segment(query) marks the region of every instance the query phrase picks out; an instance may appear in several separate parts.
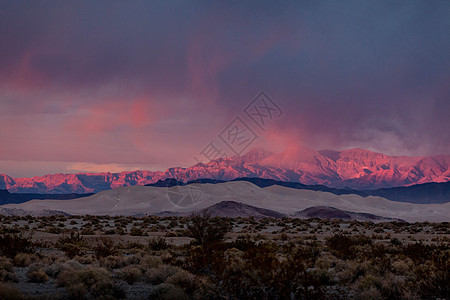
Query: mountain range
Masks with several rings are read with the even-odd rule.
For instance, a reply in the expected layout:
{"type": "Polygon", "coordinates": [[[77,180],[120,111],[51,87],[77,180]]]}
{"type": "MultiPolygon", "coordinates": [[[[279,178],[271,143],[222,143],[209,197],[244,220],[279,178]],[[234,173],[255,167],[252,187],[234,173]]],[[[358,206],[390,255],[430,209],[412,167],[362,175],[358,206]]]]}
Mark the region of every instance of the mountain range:
{"type": "Polygon", "coordinates": [[[323,185],[333,188],[346,188],[360,190],[368,190],[412,185],[433,182],[450,182],[450,155],[441,155],[421,157],[397,156],[391,156],[362,149],[352,149],[341,151],[323,150],[317,151],[306,148],[290,148],[280,153],[273,153],[261,148],[255,148],[243,155],[239,156],[217,159],[205,164],[200,163],[187,168],[176,167],[170,168],[165,171],[128,171],[117,173],[97,173],[55,174],[29,178],[13,178],[4,174],[0,174],[0,189],[5,189],[13,193],[39,193],[43,194],[92,193],[119,187],[151,184],[169,178],[173,178],[183,182],[204,178],[210,178],[218,180],[229,180],[242,177],[256,177],[288,182],[295,182],[307,185],[323,185]]]}

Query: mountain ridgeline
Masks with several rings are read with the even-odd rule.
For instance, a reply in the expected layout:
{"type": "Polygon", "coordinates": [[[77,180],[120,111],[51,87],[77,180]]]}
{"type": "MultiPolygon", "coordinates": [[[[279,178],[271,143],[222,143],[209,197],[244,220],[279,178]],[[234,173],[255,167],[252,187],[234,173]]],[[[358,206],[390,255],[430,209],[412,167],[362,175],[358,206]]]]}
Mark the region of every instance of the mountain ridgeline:
{"type": "Polygon", "coordinates": [[[100,173],[58,174],[27,178],[13,178],[6,175],[0,175],[0,189],[6,189],[12,193],[66,194],[71,193],[81,194],[92,193],[124,186],[153,184],[165,179],[170,178],[185,182],[206,178],[225,181],[245,177],[254,177],[286,182],[299,183],[306,185],[321,185],[336,189],[367,190],[407,186],[432,182],[450,182],[450,155],[441,155],[425,157],[392,156],[361,149],[352,149],[340,151],[323,150],[319,151],[303,148],[288,149],[280,153],[273,153],[260,148],[256,148],[239,157],[222,158],[205,164],[197,164],[188,168],[175,167],[162,171],[127,171],[119,173],[100,173]]]}

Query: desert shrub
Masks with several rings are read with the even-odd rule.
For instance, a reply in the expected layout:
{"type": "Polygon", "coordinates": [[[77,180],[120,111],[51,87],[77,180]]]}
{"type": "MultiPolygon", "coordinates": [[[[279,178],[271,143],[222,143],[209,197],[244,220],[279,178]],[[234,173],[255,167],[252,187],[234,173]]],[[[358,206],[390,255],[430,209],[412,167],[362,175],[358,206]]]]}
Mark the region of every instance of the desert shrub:
{"type": "Polygon", "coordinates": [[[13,264],[9,258],[2,256],[0,258],[0,282],[13,281],[17,281],[17,274],[15,273],[13,264]]]}
{"type": "Polygon", "coordinates": [[[57,242],[57,245],[61,246],[68,243],[71,244],[75,244],[84,243],[84,240],[82,236],[78,231],[72,230],[69,235],[64,235],[59,238],[57,242]]]}
{"type": "Polygon", "coordinates": [[[156,268],[160,266],[163,263],[161,258],[160,256],[144,255],[140,260],[139,266],[145,271],[147,269],[152,268],[156,268]]]}
{"type": "Polygon", "coordinates": [[[59,234],[64,232],[64,229],[59,227],[54,226],[50,226],[46,228],[45,231],[46,232],[54,234],[59,234]]]}
{"type": "Polygon", "coordinates": [[[24,267],[29,266],[30,264],[39,260],[39,258],[36,254],[24,253],[18,253],[15,257],[14,255],[13,261],[15,266],[24,267]]]}
{"type": "Polygon", "coordinates": [[[245,251],[253,247],[255,247],[256,243],[253,238],[250,237],[252,236],[248,236],[240,235],[242,236],[238,236],[234,241],[233,240],[230,244],[231,247],[236,248],[242,251],[245,251]]]}
{"type": "Polygon", "coordinates": [[[328,238],[327,239],[326,243],[331,253],[337,257],[344,259],[348,259],[355,258],[358,252],[354,250],[356,246],[361,246],[368,245],[372,244],[372,240],[368,237],[363,235],[351,236],[344,235],[338,234],[340,235],[334,235],[328,238]]]}
{"type": "Polygon", "coordinates": [[[0,252],[4,255],[8,257],[12,258],[19,253],[30,253],[34,252],[33,244],[31,240],[31,236],[26,237],[21,233],[17,233],[15,234],[4,234],[0,235],[0,252]]]}
{"type": "Polygon", "coordinates": [[[377,276],[370,274],[360,277],[354,286],[356,299],[401,299],[416,298],[408,292],[405,283],[404,279],[396,277],[389,273],[384,274],[386,275],[381,276],[377,276]]]}
{"type": "Polygon", "coordinates": [[[65,235],[60,237],[57,242],[57,246],[61,248],[66,254],[69,258],[73,258],[82,254],[82,248],[87,246],[85,245],[87,245],[80,233],[75,231],[71,231],[69,235],[65,235]]]}
{"type": "MultiPolygon", "coordinates": [[[[395,274],[403,275],[407,275],[410,271],[411,267],[411,264],[409,264],[404,260],[397,260],[392,263],[392,270],[393,270],[395,274]]],[[[409,261],[412,263],[410,259],[409,261]]]]}
{"type": "Polygon", "coordinates": [[[345,261],[340,259],[336,264],[334,269],[336,273],[339,283],[343,285],[355,282],[359,278],[366,275],[370,271],[371,267],[370,263],[367,260],[361,263],[349,260],[345,261]]]}
{"type": "Polygon", "coordinates": [[[323,288],[318,275],[310,270],[317,260],[317,254],[314,247],[296,247],[292,245],[287,245],[280,248],[276,243],[266,242],[249,247],[245,252],[235,248],[227,248],[227,244],[220,243],[208,244],[193,248],[189,252],[185,267],[188,270],[201,275],[206,275],[219,284],[218,288],[224,291],[233,298],[244,299],[287,299],[291,298],[310,299],[317,299],[323,296],[323,288]]]}
{"type": "Polygon", "coordinates": [[[127,232],[123,229],[125,228],[120,227],[116,227],[114,230],[114,233],[120,235],[125,235],[126,233],[127,232]]]}
{"type": "Polygon", "coordinates": [[[116,285],[109,272],[103,268],[83,267],[74,268],[70,267],[65,267],[58,276],[56,281],[59,286],[64,286],[67,292],[71,298],[82,299],[86,298],[90,295],[94,298],[101,296],[105,297],[109,296],[115,298],[124,298],[125,294],[123,290],[116,285]]]}
{"type": "Polygon", "coordinates": [[[390,242],[392,245],[398,246],[402,246],[404,244],[397,238],[395,237],[391,239],[390,242]]]}
{"type": "Polygon", "coordinates": [[[179,287],[172,284],[164,283],[157,286],[151,291],[149,295],[149,299],[162,300],[170,300],[175,299],[180,300],[189,299],[189,296],[179,287]]]}
{"type": "Polygon", "coordinates": [[[24,295],[16,288],[10,285],[2,283],[0,283],[0,299],[11,300],[20,300],[25,299],[24,295]]]}
{"type": "Polygon", "coordinates": [[[148,241],[148,245],[149,249],[157,251],[160,250],[164,250],[168,248],[169,246],[164,238],[160,237],[156,238],[154,238],[148,241]]]}
{"type": "Polygon", "coordinates": [[[94,299],[124,299],[126,298],[126,294],[124,289],[120,286],[111,281],[100,281],[96,283],[91,287],[90,292],[94,299]]]}
{"type": "Polygon", "coordinates": [[[105,269],[111,270],[121,268],[127,265],[127,261],[124,256],[115,255],[111,255],[109,256],[100,258],[100,264],[101,266],[107,268],[105,269]]]}
{"type": "Polygon", "coordinates": [[[142,275],[141,269],[135,266],[127,266],[121,269],[123,279],[130,285],[138,281],[142,275]]]}
{"type": "Polygon", "coordinates": [[[50,277],[56,278],[62,269],[61,263],[55,262],[50,264],[45,264],[43,267],[44,272],[50,277]]]}
{"type": "Polygon", "coordinates": [[[170,230],[172,231],[168,231],[165,233],[165,237],[173,237],[182,236],[185,231],[183,231],[185,230],[179,231],[181,234],[180,236],[179,233],[177,233],[177,231],[174,231],[170,230]]]}
{"type": "Polygon", "coordinates": [[[431,253],[431,259],[425,263],[415,268],[414,273],[416,277],[416,282],[419,287],[419,292],[423,298],[437,298],[450,299],[450,250],[436,250],[431,253]]]}
{"type": "Polygon", "coordinates": [[[432,250],[431,246],[423,244],[422,242],[417,242],[413,244],[409,244],[404,247],[404,254],[410,258],[414,263],[419,263],[419,264],[423,263],[430,258],[430,257],[432,250]]]}
{"type": "Polygon", "coordinates": [[[181,288],[184,292],[190,296],[194,295],[194,294],[200,287],[199,281],[197,280],[196,276],[184,270],[179,270],[177,273],[167,278],[166,283],[171,284],[172,284],[181,288]]]}
{"type": "Polygon", "coordinates": [[[86,227],[82,229],[81,232],[82,235],[94,235],[95,233],[94,229],[93,229],[90,227],[86,227]]]}
{"type": "Polygon", "coordinates": [[[97,239],[93,249],[97,258],[105,257],[114,255],[118,253],[117,247],[115,245],[113,240],[105,237],[103,237],[97,239]]]}
{"type": "Polygon", "coordinates": [[[222,273],[224,268],[226,264],[224,261],[224,252],[226,249],[225,245],[221,243],[210,243],[195,247],[190,249],[185,264],[185,268],[196,274],[218,274],[222,273]]]}
{"type": "Polygon", "coordinates": [[[322,293],[319,280],[315,278],[314,273],[307,271],[308,265],[314,262],[314,254],[310,252],[311,248],[306,248],[300,247],[291,249],[284,259],[280,260],[273,248],[262,245],[260,247],[254,248],[246,252],[244,256],[247,260],[244,268],[248,270],[242,279],[246,282],[248,277],[252,277],[255,282],[250,284],[247,288],[253,289],[253,293],[256,297],[283,299],[288,298],[292,295],[296,298],[305,298],[312,299],[320,297],[322,293]]]}
{"type": "Polygon", "coordinates": [[[139,227],[133,226],[130,231],[130,235],[135,236],[145,236],[147,235],[141,227],[139,227]]]}
{"type": "Polygon", "coordinates": [[[231,226],[229,222],[224,219],[216,217],[212,218],[208,216],[196,216],[191,218],[191,224],[188,225],[188,236],[193,238],[197,244],[202,244],[216,242],[223,240],[226,234],[231,230],[231,226]]]}
{"type": "Polygon", "coordinates": [[[151,268],[147,270],[146,269],[145,276],[146,280],[153,285],[157,285],[163,283],[167,280],[167,278],[176,274],[180,269],[176,267],[169,265],[163,264],[156,268],[151,268]]]}
{"type": "Polygon", "coordinates": [[[39,269],[35,270],[36,269],[30,269],[26,274],[28,278],[29,278],[31,282],[40,283],[44,283],[48,281],[49,279],[49,277],[43,269],[39,269]]]}

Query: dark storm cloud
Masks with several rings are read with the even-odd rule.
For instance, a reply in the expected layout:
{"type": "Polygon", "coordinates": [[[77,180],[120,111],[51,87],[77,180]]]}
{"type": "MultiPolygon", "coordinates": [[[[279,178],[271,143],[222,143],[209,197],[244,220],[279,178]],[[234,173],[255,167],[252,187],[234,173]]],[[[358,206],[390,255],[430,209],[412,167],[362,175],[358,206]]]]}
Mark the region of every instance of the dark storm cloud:
{"type": "MultiPolygon", "coordinates": [[[[244,107],[261,90],[268,92],[287,112],[272,129],[286,134],[290,141],[312,147],[344,148],[351,146],[367,147],[392,153],[424,154],[450,151],[449,119],[450,105],[450,1],[305,1],[299,2],[219,1],[132,1],[11,1],[0,4],[0,103],[4,116],[0,122],[10,122],[11,132],[0,134],[2,139],[14,142],[13,136],[21,136],[26,129],[21,117],[42,127],[49,137],[73,139],[75,128],[104,135],[105,147],[110,144],[108,134],[138,136],[141,129],[154,130],[162,128],[171,134],[170,139],[189,137],[188,128],[198,133],[202,127],[215,128],[203,134],[211,135],[244,107]],[[211,126],[211,118],[223,123],[211,126]],[[11,125],[11,113],[18,124],[11,125]],[[186,120],[181,129],[178,120],[186,120]],[[49,118],[41,115],[57,115],[49,118]]],[[[0,153],[18,159],[18,149],[9,149],[0,153]]],[[[106,162],[115,162],[121,160],[118,149],[106,162]]],[[[136,162],[149,158],[137,151],[134,155],[136,162]]],[[[199,144],[199,137],[193,134],[186,143],[199,144]]],[[[163,145],[167,140],[155,137],[154,144],[163,145]]],[[[92,140],[77,141],[90,148],[92,140]]],[[[76,162],[78,154],[74,153],[70,159],[76,162]]],[[[39,153],[40,148],[37,144],[32,152],[39,153]]]]}

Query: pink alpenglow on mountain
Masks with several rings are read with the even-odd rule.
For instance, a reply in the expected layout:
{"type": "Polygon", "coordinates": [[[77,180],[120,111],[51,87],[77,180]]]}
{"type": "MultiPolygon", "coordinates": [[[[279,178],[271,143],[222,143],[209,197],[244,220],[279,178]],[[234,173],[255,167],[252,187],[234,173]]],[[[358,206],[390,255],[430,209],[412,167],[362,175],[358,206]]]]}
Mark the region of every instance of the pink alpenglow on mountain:
{"type": "Polygon", "coordinates": [[[58,174],[27,178],[12,178],[6,175],[0,175],[0,189],[6,189],[11,192],[34,193],[89,193],[124,186],[144,185],[168,178],[175,178],[181,181],[187,181],[202,178],[211,178],[223,180],[228,180],[241,177],[256,177],[287,181],[298,182],[309,185],[318,184],[339,188],[347,187],[355,189],[370,189],[399,186],[405,186],[430,182],[445,182],[450,181],[450,155],[441,155],[424,157],[390,156],[361,149],[352,149],[341,151],[334,151],[328,150],[316,151],[305,148],[289,149],[281,153],[273,153],[257,147],[240,157],[231,157],[212,161],[206,164],[197,164],[188,168],[170,168],[165,171],[129,171],[118,173],[100,173],[58,174]]]}

